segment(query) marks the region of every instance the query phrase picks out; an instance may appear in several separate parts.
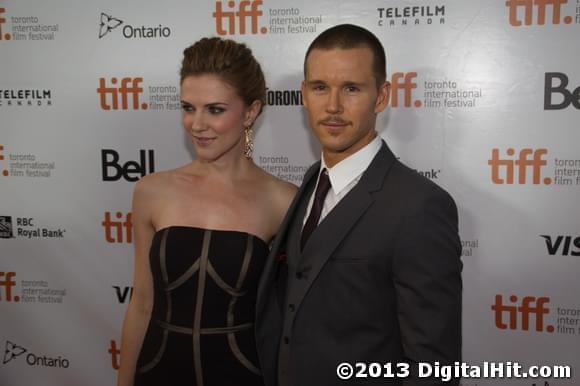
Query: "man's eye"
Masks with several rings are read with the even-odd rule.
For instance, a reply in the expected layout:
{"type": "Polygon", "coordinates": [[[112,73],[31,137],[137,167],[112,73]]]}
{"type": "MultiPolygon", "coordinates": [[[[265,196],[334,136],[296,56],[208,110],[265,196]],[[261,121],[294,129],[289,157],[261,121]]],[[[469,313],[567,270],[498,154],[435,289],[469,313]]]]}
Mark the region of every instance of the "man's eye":
{"type": "Polygon", "coordinates": [[[350,93],[354,92],[358,92],[359,90],[359,88],[355,86],[347,86],[345,89],[346,91],[350,93]]]}

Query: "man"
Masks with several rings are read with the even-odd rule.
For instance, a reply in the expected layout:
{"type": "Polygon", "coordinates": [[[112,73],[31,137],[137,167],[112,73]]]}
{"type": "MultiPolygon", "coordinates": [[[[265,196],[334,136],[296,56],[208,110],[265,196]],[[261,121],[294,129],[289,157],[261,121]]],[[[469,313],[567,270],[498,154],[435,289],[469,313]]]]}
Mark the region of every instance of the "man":
{"type": "Polygon", "coordinates": [[[417,379],[418,362],[447,364],[461,359],[461,279],[460,242],[457,229],[457,209],[451,197],[436,185],[400,163],[375,131],[376,116],[387,107],[389,96],[384,49],[378,39],[369,31],[353,25],[339,25],[324,32],[314,40],[306,53],[302,91],[311,126],[322,147],[322,159],[308,170],[275,241],[258,290],[256,336],[262,370],[267,386],[323,386],[353,384],[439,384],[437,379],[417,379]],[[343,362],[349,362],[356,370],[348,382],[337,377],[337,366],[343,362]],[[376,364],[373,370],[356,362],[381,364],[378,378],[376,364]]]}

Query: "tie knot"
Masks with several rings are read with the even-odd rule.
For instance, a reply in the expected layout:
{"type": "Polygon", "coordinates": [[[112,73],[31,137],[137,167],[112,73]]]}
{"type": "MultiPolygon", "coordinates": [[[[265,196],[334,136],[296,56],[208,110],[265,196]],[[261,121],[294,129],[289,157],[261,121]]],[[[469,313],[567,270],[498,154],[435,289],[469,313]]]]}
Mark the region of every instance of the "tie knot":
{"type": "Polygon", "coordinates": [[[325,167],[320,174],[319,179],[318,185],[317,192],[324,192],[324,196],[325,196],[329,189],[331,185],[329,177],[328,171],[325,167]]]}

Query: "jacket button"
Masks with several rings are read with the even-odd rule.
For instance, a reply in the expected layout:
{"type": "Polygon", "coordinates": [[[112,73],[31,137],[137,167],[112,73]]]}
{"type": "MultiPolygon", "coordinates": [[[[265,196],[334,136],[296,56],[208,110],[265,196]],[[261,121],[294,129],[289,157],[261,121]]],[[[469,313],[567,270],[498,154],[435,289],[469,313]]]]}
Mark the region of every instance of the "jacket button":
{"type": "Polygon", "coordinates": [[[292,312],[294,312],[295,308],[294,304],[289,304],[289,310],[292,312]]]}
{"type": "Polygon", "coordinates": [[[287,344],[289,343],[289,338],[285,336],[283,339],[284,343],[287,344]]]}
{"type": "Polygon", "coordinates": [[[295,276],[296,276],[296,278],[300,280],[300,278],[301,280],[304,276],[302,272],[297,272],[295,276]]]}

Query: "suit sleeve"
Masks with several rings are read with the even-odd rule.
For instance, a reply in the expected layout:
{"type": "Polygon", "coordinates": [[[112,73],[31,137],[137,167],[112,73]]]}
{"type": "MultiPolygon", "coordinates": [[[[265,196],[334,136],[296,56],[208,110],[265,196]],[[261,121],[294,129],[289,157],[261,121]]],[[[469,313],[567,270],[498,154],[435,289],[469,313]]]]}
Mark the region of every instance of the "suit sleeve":
{"type": "MultiPolygon", "coordinates": [[[[421,379],[417,377],[418,362],[449,364],[461,360],[461,304],[462,300],[461,259],[461,245],[458,233],[458,218],[456,205],[451,197],[442,189],[432,186],[430,193],[410,203],[395,250],[392,268],[396,293],[397,311],[403,349],[406,361],[410,364],[411,375],[402,384],[407,385],[432,385],[439,384],[441,380],[431,379],[421,379]]],[[[458,384],[459,379],[444,384],[458,384]]]]}

